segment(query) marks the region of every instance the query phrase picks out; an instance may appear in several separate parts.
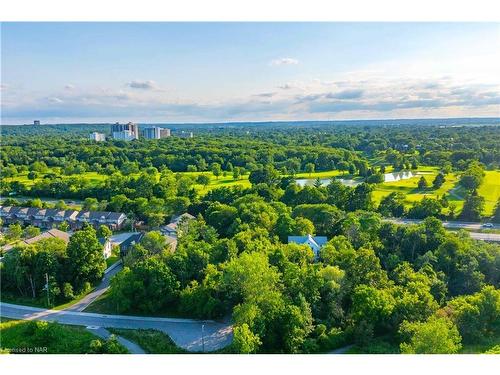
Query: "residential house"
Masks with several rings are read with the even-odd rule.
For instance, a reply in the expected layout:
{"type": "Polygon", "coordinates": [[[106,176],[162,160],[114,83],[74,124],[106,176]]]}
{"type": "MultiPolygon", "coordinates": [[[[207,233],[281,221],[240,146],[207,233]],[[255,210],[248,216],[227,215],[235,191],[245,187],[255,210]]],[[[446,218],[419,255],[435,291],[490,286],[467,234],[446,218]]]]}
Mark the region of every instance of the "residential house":
{"type": "Polygon", "coordinates": [[[176,216],[174,216],[169,224],[160,228],[160,230],[164,235],[175,238],[177,237],[178,233],[179,226],[180,226],[189,221],[194,219],[196,218],[192,215],[188,213],[183,213],[183,214],[176,216]]]}
{"type": "Polygon", "coordinates": [[[177,239],[173,237],[171,237],[167,235],[163,236],[165,237],[167,245],[169,245],[170,249],[170,250],[172,253],[176,251],[177,243],[177,239]]]}
{"type": "Polygon", "coordinates": [[[121,229],[127,217],[124,213],[96,211],[82,211],[38,208],[28,207],[4,206],[0,206],[0,217],[5,225],[7,225],[18,222],[23,225],[33,225],[42,228],[48,229],[59,226],[63,222],[68,223],[73,230],[81,228],[86,223],[92,224],[96,228],[101,225],[105,225],[113,230],[117,230],[121,229]]]}
{"type": "Polygon", "coordinates": [[[288,243],[294,243],[302,245],[306,245],[310,247],[314,253],[316,259],[318,257],[320,249],[325,245],[328,241],[327,237],[323,236],[313,236],[309,234],[305,236],[288,236],[288,243]]]}
{"type": "Polygon", "coordinates": [[[124,240],[118,244],[120,248],[120,256],[122,257],[126,255],[132,246],[140,242],[144,234],[142,232],[138,232],[132,234],[124,240]]]}
{"type": "Polygon", "coordinates": [[[18,242],[14,244],[5,245],[3,248],[4,251],[8,251],[17,246],[22,245],[28,245],[33,244],[41,240],[45,239],[54,238],[58,238],[62,240],[67,244],[70,239],[70,234],[66,232],[53,228],[34,237],[24,240],[18,242]]]}
{"type": "Polygon", "coordinates": [[[112,253],[113,244],[109,239],[105,238],[98,238],[99,242],[103,247],[103,255],[105,259],[111,257],[112,253]]]}

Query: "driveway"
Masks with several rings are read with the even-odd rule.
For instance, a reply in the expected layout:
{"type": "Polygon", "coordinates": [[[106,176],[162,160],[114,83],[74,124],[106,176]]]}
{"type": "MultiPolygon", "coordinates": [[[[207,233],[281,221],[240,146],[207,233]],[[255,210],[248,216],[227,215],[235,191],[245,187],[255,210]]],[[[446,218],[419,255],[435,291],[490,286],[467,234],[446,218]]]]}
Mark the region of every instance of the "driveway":
{"type": "Polygon", "coordinates": [[[80,300],[74,304],[63,310],[67,311],[73,311],[78,312],[82,311],[109,289],[110,282],[111,278],[119,272],[123,267],[121,260],[109,267],[105,272],[105,274],[101,282],[95,289],[80,300]]]}
{"type": "Polygon", "coordinates": [[[189,319],[163,318],[131,316],[98,314],[61,310],[51,310],[5,303],[0,303],[0,316],[13,319],[51,321],[71,325],[137,329],[153,329],[162,331],[171,337],[178,346],[192,352],[211,351],[220,349],[230,344],[232,340],[232,326],[228,323],[223,323],[212,321],[201,321],[189,319]]]}

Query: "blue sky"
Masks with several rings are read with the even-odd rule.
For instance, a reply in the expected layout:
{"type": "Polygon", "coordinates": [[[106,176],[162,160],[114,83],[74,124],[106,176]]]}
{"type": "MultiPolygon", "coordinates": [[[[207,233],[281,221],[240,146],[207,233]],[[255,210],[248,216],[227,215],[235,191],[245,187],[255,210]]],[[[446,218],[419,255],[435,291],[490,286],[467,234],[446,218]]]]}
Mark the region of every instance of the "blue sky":
{"type": "Polygon", "coordinates": [[[500,96],[500,24],[447,23],[126,23],[3,23],[1,33],[2,124],[28,123],[37,118],[45,122],[96,122],[100,121],[185,122],[388,118],[499,116],[500,96]]]}

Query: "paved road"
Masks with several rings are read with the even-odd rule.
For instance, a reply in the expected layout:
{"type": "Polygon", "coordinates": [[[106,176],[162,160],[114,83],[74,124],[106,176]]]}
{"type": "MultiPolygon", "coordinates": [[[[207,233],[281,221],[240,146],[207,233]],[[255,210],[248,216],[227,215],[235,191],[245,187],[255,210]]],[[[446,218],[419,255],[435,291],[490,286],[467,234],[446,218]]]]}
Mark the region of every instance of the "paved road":
{"type": "Polygon", "coordinates": [[[471,232],[469,233],[472,239],[481,240],[489,242],[500,242],[500,234],[488,233],[481,233],[471,232]]]}
{"type": "MultiPolygon", "coordinates": [[[[134,343],[120,336],[115,335],[117,341],[121,344],[132,354],[147,354],[141,347],[134,343]]],[[[101,327],[88,326],[87,329],[88,330],[95,335],[106,340],[113,334],[106,329],[101,327]]]]}
{"type": "MultiPolygon", "coordinates": [[[[493,224],[493,226],[489,228],[485,228],[481,223],[464,222],[454,221],[443,221],[442,223],[444,228],[449,229],[466,229],[470,230],[491,229],[500,229],[500,224],[493,224]]],[[[500,242],[500,234],[490,233],[472,232],[468,232],[472,239],[487,241],[490,242],[500,242]]],[[[386,219],[386,221],[392,222],[398,224],[405,225],[418,224],[424,221],[423,220],[407,219],[386,219]]]]}
{"type": "MultiPolygon", "coordinates": [[[[493,226],[489,228],[485,228],[482,223],[472,222],[450,221],[443,221],[442,223],[444,228],[451,229],[467,229],[471,230],[490,229],[500,229],[500,224],[493,224],[493,226]]],[[[402,224],[406,225],[411,224],[417,224],[423,222],[423,220],[409,219],[388,219],[386,220],[398,224],[402,224]]]]}
{"type": "Polygon", "coordinates": [[[99,297],[109,289],[110,282],[111,278],[119,272],[123,267],[123,266],[120,260],[118,265],[114,265],[117,263],[114,264],[106,270],[103,279],[99,285],[95,289],[80,300],[76,303],[72,305],[65,309],[65,311],[70,311],[81,312],[99,297]]]}
{"type": "Polygon", "coordinates": [[[177,345],[187,350],[195,352],[206,351],[212,351],[223,348],[231,343],[232,337],[232,328],[230,324],[211,321],[202,321],[187,319],[145,317],[99,314],[59,310],[49,310],[38,308],[4,303],[0,303],[0,316],[13,319],[34,320],[53,321],[70,325],[138,329],[154,329],[162,331],[169,335],[177,345]]]}

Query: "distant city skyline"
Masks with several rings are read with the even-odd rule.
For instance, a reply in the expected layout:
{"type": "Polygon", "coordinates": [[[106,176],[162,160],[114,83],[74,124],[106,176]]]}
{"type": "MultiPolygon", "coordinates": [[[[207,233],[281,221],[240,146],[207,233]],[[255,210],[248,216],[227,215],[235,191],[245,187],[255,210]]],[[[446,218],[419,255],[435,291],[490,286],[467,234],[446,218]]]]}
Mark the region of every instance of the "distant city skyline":
{"type": "Polygon", "coordinates": [[[460,117],[500,117],[500,24],[488,23],[1,23],[1,124],[24,124],[39,120],[43,123],[86,122],[127,122],[150,123],[272,121],[460,117]]]}

